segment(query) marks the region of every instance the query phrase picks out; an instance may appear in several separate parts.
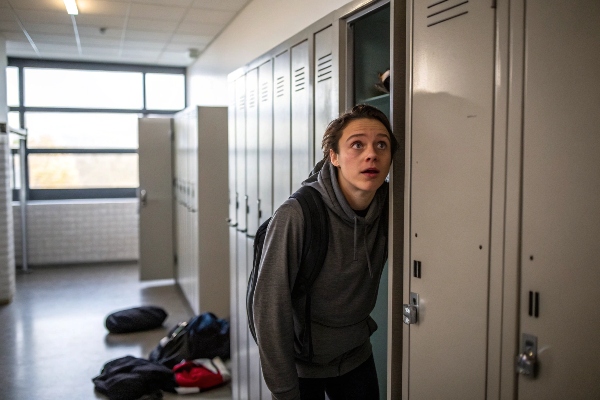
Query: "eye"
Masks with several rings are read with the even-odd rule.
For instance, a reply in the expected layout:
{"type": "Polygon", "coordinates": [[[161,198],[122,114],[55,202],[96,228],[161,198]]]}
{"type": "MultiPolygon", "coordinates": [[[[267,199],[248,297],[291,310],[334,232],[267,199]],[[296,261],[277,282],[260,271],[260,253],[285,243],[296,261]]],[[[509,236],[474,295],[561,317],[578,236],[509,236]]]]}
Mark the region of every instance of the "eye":
{"type": "Polygon", "coordinates": [[[383,150],[387,148],[388,146],[387,142],[383,141],[381,141],[377,143],[377,148],[383,150]]]}
{"type": "Polygon", "coordinates": [[[356,149],[362,149],[363,147],[363,146],[362,142],[358,141],[356,141],[351,144],[351,148],[356,149]]]}

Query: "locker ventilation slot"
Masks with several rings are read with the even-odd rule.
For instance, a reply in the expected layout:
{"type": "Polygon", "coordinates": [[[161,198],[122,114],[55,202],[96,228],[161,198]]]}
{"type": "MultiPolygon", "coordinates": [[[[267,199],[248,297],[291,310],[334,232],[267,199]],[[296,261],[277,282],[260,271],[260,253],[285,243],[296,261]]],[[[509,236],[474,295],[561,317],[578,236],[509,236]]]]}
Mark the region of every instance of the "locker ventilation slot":
{"type": "Polygon", "coordinates": [[[333,67],[332,62],[332,54],[330,53],[326,55],[319,58],[317,62],[317,82],[322,82],[332,78],[332,71],[333,67]]]}
{"type": "Polygon", "coordinates": [[[283,76],[281,76],[276,79],[276,95],[277,97],[281,97],[284,95],[285,91],[285,77],[283,76]]]}
{"type": "Polygon", "coordinates": [[[254,108],[256,105],[256,92],[255,90],[251,90],[249,94],[248,105],[249,108],[254,108]]]}
{"type": "Polygon", "coordinates": [[[301,91],[305,89],[306,82],[305,81],[305,67],[302,67],[294,71],[294,90],[297,92],[301,91]]]}
{"type": "Polygon", "coordinates": [[[240,96],[238,99],[238,105],[240,110],[244,110],[245,106],[245,96],[240,96]]]}
{"type": "Polygon", "coordinates": [[[413,265],[413,276],[420,279],[421,277],[421,261],[414,260],[413,265]]]}
{"type": "Polygon", "coordinates": [[[468,12],[467,8],[468,0],[458,1],[443,0],[441,1],[437,1],[427,7],[428,8],[427,23],[427,27],[431,27],[450,20],[467,14],[468,12]]]}
{"type": "Polygon", "coordinates": [[[262,103],[268,101],[269,97],[269,86],[268,82],[264,82],[261,86],[261,96],[260,98],[262,103]]]}
{"type": "Polygon", "coordinates": [[[539,307],[540,297],[539,292],[535,292],[529,291],[529,307],[528,312],[529,316],[534,316],[532,317],[538,318],[539,316],[539,307]]]}

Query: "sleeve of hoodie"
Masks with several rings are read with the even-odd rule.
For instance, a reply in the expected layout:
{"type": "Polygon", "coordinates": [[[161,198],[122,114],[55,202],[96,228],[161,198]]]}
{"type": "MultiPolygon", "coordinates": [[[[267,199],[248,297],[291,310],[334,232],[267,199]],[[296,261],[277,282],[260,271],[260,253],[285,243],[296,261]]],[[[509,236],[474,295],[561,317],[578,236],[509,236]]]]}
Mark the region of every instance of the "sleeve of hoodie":
{"type": "Polygon", "coordinates": [[[299,384],[294,358],[294,328],[290,284],[291,280],[290,273],[296,274],[298,266],[298,255],[302,245],[303,229],[303,219],[300,205],[294,200],[288,200],[274,214],[267,230],[254,298],[254,318],[264,379],[275,399],[282,400],[300,399],[299,384]]]}

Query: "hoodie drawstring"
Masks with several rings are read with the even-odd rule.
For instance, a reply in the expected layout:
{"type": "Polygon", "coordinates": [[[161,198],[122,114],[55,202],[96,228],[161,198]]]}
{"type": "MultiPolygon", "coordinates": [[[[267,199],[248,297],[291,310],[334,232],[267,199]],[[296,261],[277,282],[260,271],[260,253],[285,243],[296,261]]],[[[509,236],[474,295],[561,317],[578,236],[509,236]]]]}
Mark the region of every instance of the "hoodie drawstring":
{"type": "MultiPolygon", "coordinates": [[[[364,245],[367,262],[368,271],[369,271],[370,278],[373,278],[373,273],[368,250],[367,241],[367,226],[368,225],[364,224],[363,245],[364,245]]],[[[358,230],[358,217],[354,215],[354,261],[358,260],[357,252],[358,230]]]]}
{"type": "Polygon", "coordinates": [[[357,261],[357,216],[354,216],[354,261],[357,261]]]}

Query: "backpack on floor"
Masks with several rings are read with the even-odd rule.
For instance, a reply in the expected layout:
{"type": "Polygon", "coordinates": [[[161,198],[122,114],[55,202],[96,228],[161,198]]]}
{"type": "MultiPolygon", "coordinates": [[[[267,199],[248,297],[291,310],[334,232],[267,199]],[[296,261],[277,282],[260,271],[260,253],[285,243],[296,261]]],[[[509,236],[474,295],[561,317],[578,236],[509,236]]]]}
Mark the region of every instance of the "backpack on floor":
{"type": "Polygon", "coordinates": [[[191,360],[201,358],[207,358],[211,359],[218,356],[222,359],[230,359],[230,326],[227,320],[218,318],[213,314],[209,312],[205,312],[192,318],[188,321],[179,324],[170,330],[166,337],[160,340],[159,344],[150,354],[148,358],[150,361],[172,368],[183,360],[191,360]]]}
{"type": "MultiPolygon", "coordinates": [[[[326,257],[329,235],[329,219],[326,207],[318,191],[310,186],[303,186],[289,197],[298,201],[302,208],[304,223],[304,236],[302,252],[297,275],[291,291],[293,300],[306,296],[304,320],[300,338],[302,346],[300,356],[312,360],[313,354],[311,328],[311,319],[310,294],[312,285],[320,272],[326,257]]],[[[253,265],[250,275],[247,289],[246,302],[249,329],[255,342],[257,341],[253,315],[253,306],[254,296],[264,242],[268,225],[271,217],[258,228],[254,240],[254,252],[253,265]]]]}

